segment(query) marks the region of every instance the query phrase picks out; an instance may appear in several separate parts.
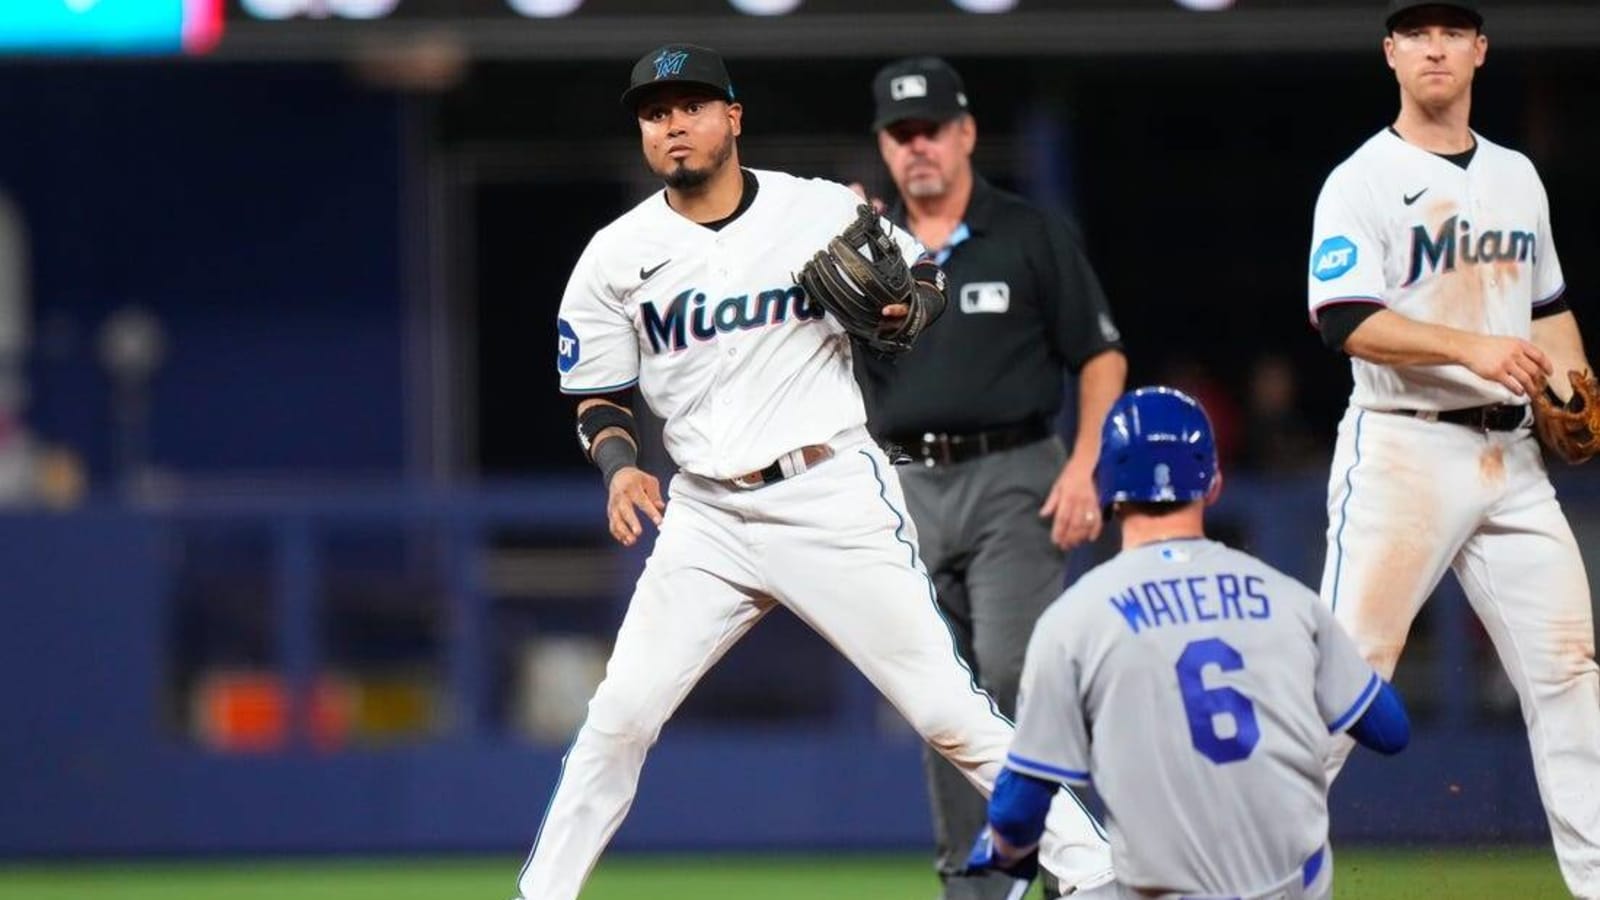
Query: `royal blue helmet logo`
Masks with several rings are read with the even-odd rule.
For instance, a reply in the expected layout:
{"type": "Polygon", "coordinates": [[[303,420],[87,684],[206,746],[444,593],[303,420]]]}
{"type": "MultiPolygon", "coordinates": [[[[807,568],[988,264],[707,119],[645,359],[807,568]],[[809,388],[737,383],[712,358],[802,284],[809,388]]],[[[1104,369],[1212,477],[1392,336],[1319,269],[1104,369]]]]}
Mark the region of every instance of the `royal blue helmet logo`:
{"type": "Polygon", "coordinates": [[[558,371],[563,374],[570,372],[580,360],[580,341],[571,325],[563,318],[558,318],[558,371]]]}
{"type": "Polygon", "coordinates": [[[1330,281],[1342,276],[1355,267],[1358,257],[1357,247],[1345,236],[1336,236],[1325,240],[1319,245],[1312,257],[1312,274],[1320,281],[1330,281]]]}

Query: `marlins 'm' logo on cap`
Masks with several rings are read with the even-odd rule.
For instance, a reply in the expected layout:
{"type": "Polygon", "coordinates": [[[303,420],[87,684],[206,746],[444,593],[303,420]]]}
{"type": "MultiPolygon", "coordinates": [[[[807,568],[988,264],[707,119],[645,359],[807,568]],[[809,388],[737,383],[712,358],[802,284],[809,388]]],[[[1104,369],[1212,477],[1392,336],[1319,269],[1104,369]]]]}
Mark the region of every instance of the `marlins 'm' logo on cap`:
{"type": "Polygon", "coordinates": [[[666,84],[677,84],[705,89],[713,95],[729,102],[734,101],[734,92],[723,59],[713,49],[691,44],[669,44],[647,53],[636,62],[631,72],[630,85],[621,98],[623,106],[631,110],[637,107],[642,98],[659,90],[666,84]]]}
{"type": "Polygon", "coordinates": [[[654,59],[655,78],[660,79],[678,76],[682,71],[683,67],[689,56],[686,50],[663,49],[661,53],[654,59]]]}

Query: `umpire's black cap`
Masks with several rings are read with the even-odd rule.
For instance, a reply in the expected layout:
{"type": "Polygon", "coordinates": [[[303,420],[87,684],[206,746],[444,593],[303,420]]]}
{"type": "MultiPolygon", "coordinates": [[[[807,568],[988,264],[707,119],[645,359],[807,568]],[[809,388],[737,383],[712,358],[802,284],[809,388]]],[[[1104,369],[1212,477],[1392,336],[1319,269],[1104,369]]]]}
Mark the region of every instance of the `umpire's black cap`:
{"type": "Polygon", "coordinates": [[[896,122],[913,119],[942,123],[968,112],[968,102],[961,76],[945,60],[935,57],[914,57],[893,62],[880,69],[873,81],[873,92],[877,107],[871,129],[876,132],[896,122]]]}
{"type": "Polygon", "coordinates": [[[621,96],[621,104],[631,111],[637,108],[643,96],[659,85],[678,84],[702,87],[730,103],[736,98],[723,59],[715,50],[692,44],[668,44],[643,55],[633,67],[629,87],[621,96]]]}
{"type": "Polygon", "coordinates": [[[1392,32],[1401,18],[1412,11],[1428,7],[1437,7],[1457,11],[1466,15],[1479,30],[1483,27],[1484,19],[1476,0],[1390,0],[1385,24],[1387,30],[1392,32]]]}

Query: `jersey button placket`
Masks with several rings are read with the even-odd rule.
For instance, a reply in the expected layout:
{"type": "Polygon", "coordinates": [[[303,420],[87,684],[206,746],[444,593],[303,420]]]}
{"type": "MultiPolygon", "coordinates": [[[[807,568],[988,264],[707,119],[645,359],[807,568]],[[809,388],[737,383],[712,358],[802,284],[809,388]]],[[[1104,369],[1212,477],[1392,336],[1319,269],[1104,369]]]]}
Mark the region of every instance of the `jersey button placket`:
{"type": "MultiPolygon", "coordinates": [[[[733,372],[734,363],[738,358],[738,349],[733,346],[734,331],[717,334],[717,383],[713,388],[718,397],[710,409],[715,430],[724,436],[733,427],[728,420],[733,404],[733,396],[727,387],[734,383],[733,372]]],[[[707,303],[717,303],[718,299],[733,295],[733,291],[728,290],[728,266],[726,262],[723,235],[719,234],[712,241],[712,249],[707,260],[707,269],[712,277],[712,289],[707,297],[707,303]]],[[[731,463],[731,456],[725,456],[722,461],[724,467],[731,463]]],[[[722,440],[723,447],[730,444],[730,440],[722,440]]]]}
{"type": "MultiPolygon", "coordinates": [[[[1466,186],[1467,200],[1465,207],[1467,216],[1472,228],[1468,235],[1480,234],[1485,225],[1483,218],[1485,206],[1480,200],[1475,190],[1470,172],[1463,172],[1466,186]]],[[[1479,270],[1482,282],[1491,290],[1498,289],[1498,278],[1493,264],[1483,264],[1479,270]]],[[[1470,238],[1466,239],[1470,244],[1470,238]]]]}

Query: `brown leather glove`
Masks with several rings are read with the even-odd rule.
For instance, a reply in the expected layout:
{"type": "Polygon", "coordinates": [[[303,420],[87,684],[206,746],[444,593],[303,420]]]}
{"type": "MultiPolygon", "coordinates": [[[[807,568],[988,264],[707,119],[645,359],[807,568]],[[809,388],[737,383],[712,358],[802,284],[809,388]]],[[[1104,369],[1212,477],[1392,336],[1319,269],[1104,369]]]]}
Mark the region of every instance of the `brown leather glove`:
{"type": "Polygon", "coordinates": [[[1571,397],[1563,404],[1549,387],[1532,398],[1535,427],[1542,444],[1570,464],[1583,463],[1600,451],[1600,383],[1590,371],[1568,371],[1568,378],[1573,390],[1571,397]]]}

